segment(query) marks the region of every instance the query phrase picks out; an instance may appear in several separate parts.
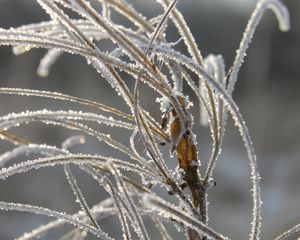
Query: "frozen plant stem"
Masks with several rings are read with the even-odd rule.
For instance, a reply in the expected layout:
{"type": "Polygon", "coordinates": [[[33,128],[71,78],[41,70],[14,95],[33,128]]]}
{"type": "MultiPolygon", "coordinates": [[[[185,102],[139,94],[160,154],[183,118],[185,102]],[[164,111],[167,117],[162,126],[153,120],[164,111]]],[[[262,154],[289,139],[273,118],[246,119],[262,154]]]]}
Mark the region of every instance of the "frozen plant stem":
{"type": "MultiPolygon", "coordinates": [[[[114,233],[105,233],[102,229],[100,220],[110,216],[119,222],[123,239],[128,240],[136,238],[147,240],[152,239],[149,230],[153,228],[162,239],[169,240],[173,238],[165,224],[176,225],[181,231],[175,232],[178,239],[200,240],[213,239],[223,240],[228,239],[208,225],[208,191],[213,184],[214,171],[222,146],[229,113],[239,130],[250,161],[253,205],[249,240],[260,240],[261,222],[261,199],[260,180],[255,153],[249,132],[237,105],[231,96],[246,53],[256,28],[266,9],[270,8],[275,13],[281,30],[285,31],[289,29],[289,18],[287,8],[278,0],[259,0],[253,13],[250,18],[232,66],[227,74],[222,56],[218,55],[210,55],[204,58],[187,23],[177,7],[178,0],[156,0],[165,9],[161,15],[148,19],[126,0],[36,0],[50,17],[49,21],[8,29],[0,29],[0,45],[11,45],[16,55],[22,54],[34,48],[43,48],[48,50],[40,63],[38,74],[45,77],[60,56],[65,53],[81,55],[98,72],[100,81],[107,81],[127,107],[121,110],[87,99],[55,92],[15,88],[0,87],[0,95],[47,98],[52,101],[71,102],[78,108],[84,105],[90,108],[89,113],[85,110],[27,110],[0,116],[0,140],[9,142],[15,145],[11,150],[0,153],[0,180],[47,167],[60,166],[64,168],[67,179],[83,212],[67,214],[31,205],[0,202],[0,208],[4,210],[24,211],[54,217],[58,219],[35,229],[29,235],[25,234],[18,239],[31,239],[67,223],[74,225],[73,229],[60,238],[65,240],[89,238],[89,234],[97,235],[101,239],[113,239],[114,233]],[[18,135],[18,129],[36,122],[48,126],[60,127],[81,134],[70,137],[58,147],[31,141],[18,135]],[[194,119],[189,108],[194,104],[198,104],[205,114],[212,139],[211,155],[209,161],[199,158],[197,136],[193,131],[194,119]],[[108,194],[105,205],[101,199],[93,208],[89,207],[71,169],[71,165],[85,172],[96,181],[98,187],[108,194]],[[121,155],[120,159],[98,154],[87,154],[81,149],[75,154],[69,148],[78,143],[83,148],[90,143],[84,141],[84,136],[88,136],[101,148],[103,143],[110,148],[108,155],[121,155]],[[145,103],[143,92],[145,88],[159,98],[161,119],[153,116],[153,111],[145,103]],[[180,39],[170,43],[167,28],[171,20],[179,32],[180,39]],[[124,130],[126,139],[110,135],[110,128],[119,128],[124,130]],[[40,158],[13,163],[15,157],[39,154],[40,158]],[[176,46],[182,39],[189,56],[176,50],[176,46]],[[196,95],[196,100],[191,99],[184,90],[186,83],[196,95]],[[103,41],[109,41],[112,47],[111,51],[103,51],[101,45],[103,41]],[[168,162],[172,155],[180,168],[172,168],[168,162]],[[118,15],[132,23],[130,27],[118,19],[118,15]],[[167,191],[170,196],[158,197],[160,191],[167,191]],[[206,169],[202,166],[200,162],[208,162],[206,169]],[[148,215],[151,220],[146,222],[148,215]]],[[[300,230],[297,225],[275,239],[281,240],[300,230]]]]}

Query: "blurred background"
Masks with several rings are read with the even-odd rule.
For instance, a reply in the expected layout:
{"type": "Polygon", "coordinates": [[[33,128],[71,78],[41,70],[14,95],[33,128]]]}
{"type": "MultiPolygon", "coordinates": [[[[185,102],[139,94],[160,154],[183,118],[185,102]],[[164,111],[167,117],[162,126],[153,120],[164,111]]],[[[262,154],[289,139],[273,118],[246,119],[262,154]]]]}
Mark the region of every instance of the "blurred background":
{"type": "MultiPolygon", "coordinates": [[[[257,30],[240,73],[234,96],[248,127],[256,149],[260,173],[262,177],[263,218],[262,239],[271,239],[300,221],[299,205],[300,201],[300,109],[300,1],[292,0],[284,0],[291,14],[291,30],[287,33],[280,32],[273,14],[268,10],[257,30]]],[[[123,102],[108,85],[82,57],[64,54],[53,67],[48,77],[44,78],[37,76],[36,71],[39,61],[46,50],[34,50],[20,56],[14,56],[10,47],[0,47],[0,86],[35,89],[59,92],[89,99],[113,106],[128,112],[127,108],[123,102]]],[[[221,156],[217,165],[215,175],[216,187],[209,192],[209,211],[210,225],[217,231],[233,239],[247,239],[250,231],[251,207],[250,177],[249,162],[239,134],[233,123],[229,121],[221,156]]],[[[203,56],[210,54],[222,54],[228,69],[231,65],[248,19],[255,6],[256,0],[184,0],[179,3],[178,7],[182,12],[196,39],[203,56]]],[[[71,213],[79,210],[61,167],[54,167],[12,177],[0,182],[0,201],[19,202],[33,204],[71,213]]],[[[8,28],[50,19],[34,0],[0,0],[0,28],[8,28]]],[[[48,108],[52,110],[65,109],[93,111],[70,103],[39,98],[10,96],[0,96],[0,116],[8,113],[48,108]]],[[[12,239],[33,228],[47,222],[49,218],[14,212],[0,212],[0,240],[12,239]]],[[[36,142],[59,146],[66,138],[75,133],[61,128],[36,123],[13,130],[12,132],[36,142]]],[[[91,206],[106,197],[90,177],[74,169],[87,200],[91,206]]],[[[199,145],[201,159],[204,167],[209,157],[211,141],[208,130],[197,124],[197,105],[192,110],[196,119],[194,127],[199,145]]],[[[149,18],[163,12],[161,8],[154,0],[127,0],[149,18]]],[[[87,138],[87,143],[83,146],[76,147],[72,150],[92,153],[111,154],[110,149],[104,145],[87,138]]],[[[160,114],[151,94],[145,91],[143,107],[154,112],[154,116],[159,120],[160,114]]],[[[124,141],[128,141],[128,132],[113,129],[108,132],[124,141]]],[[[175,42],[178,38],[178,34],[173,32],[174,26],[169,27],[167,40],[175,42]]],[[[0,140],[0,153],[13,148],[11,144],[0,140]]],[[[102,224],[106,230],[112,226],[113,221],[109,219],[102,224]]],[[[42,239],[57,239],[56,230],[42,239]]],[[[114,229],[117,239],[121,237],[121,233],[114,229]]],[[[25,156],[15,162],[35,157],[25,156]]],[[[187,90],[192,100],[194,96],[187,90]]],[[[109,131],[104,127],[101,131],[109,131]]]]}

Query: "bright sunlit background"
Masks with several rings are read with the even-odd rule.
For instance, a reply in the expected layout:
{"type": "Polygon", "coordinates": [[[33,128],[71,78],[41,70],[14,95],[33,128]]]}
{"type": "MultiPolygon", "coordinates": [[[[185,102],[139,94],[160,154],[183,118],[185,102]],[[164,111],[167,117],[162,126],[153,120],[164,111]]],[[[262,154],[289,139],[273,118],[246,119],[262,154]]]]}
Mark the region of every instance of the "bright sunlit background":
{"type": "MultiPolygon", "coordinates": [[[[290,11],[292,28],[288,33],[279,32],[274,15],[267,12],[258,28],[238,80],[234,95],[250,131],[256,150],[262,182],[263,218],[262,239],[271,239],[288,228],[300,222],[300,139],[300,84],[300,1],[292,0],[284,0],[290,11]]],[[[35,74],[40,59],[46,51],[34,50],[20,56],[14,56],[10,47],[0,47],[0,87],[14,87],[55,91],[93,100],[128,111],[125,105],[110,87],[81,57],[64,54],[53,67],[48,77],[42,79],[35,74]]],[[[209,192],[209,224],[217,231],[233,239],[247,239],[250,232],[251,211],[252,205],[251,201],[249,161],[238,132],[231,121],[229,121],[221,156],[217,165],[215,175],[217,186],[209,192]]],[[[256,0],[182,0],[178,6],[190,26],[204,57],[211,53],[223,55],[228,70],[231,65],[248,19],[255,6],[256,0]]],[[[79,210],[61,167],[56,167],[19,175],[0,182],[0,201],[29,203],[71,213],[79,210]]],[[[50,19],[34,0],[0,0],[0,28],[8,28],[50,19]]],[[[53,110],[64,109],[82,110],[74,104],[47,100],[39,98],[31,98],[0,95],[0,114],[4,115],[10,112],[19,112],[27,109],[34,110],[46,108],[53,110]]],[[[13,212],[0,212],[0,239],[12,239],[33,228],[47,222],[48,218],[13,212]]],[[[63,140],[74,133],[55,127],[33,124],[13,131],[33,141],[59,146],[63,140]]],[[[92,205],[105,197],[92,179],[78,171],[75,171],[89,204],[92,205]]],[[[197,105],[193,109],[196,119],[194,128],[197,133],[201,159],[204,167],[209,157],[211,140],[207,130],[197,124],[197,105]]],[[[163,11],[154,0],[128,0],[148,17],[152,17],[163,11]]],[[[73,148],[89,153],[110,154],[109,148],[88,138],[85,147],[73,148]]],[[[160,115],[150,93],[145,92],[143,103],[146,109],[153,111],[158,120],[160,115]]],[[[127,132],[113,129],[112,134],[126,142],[127,132]]],[[[178,41],[178,34],[174,32],[174,26],[170,25],[168,41],[178,41]]],[[[11,144],[0,140],[0,153],[13,148],[11,144]]],[[[56,232],[43,239],[57,239],[56,232]]],[[[108,221],[104,225],[106,229],[111,228],[112,223],[108,221]]],[[[191,94],[190,98],[195,99],[188,89],[186,94],[191,94]]],[[[122,232],[114,229],[116,236],[122,232]]],[[[23,157],[29,159],[34,156],[23,157]]],[[[83,108],[88,111],[92,109],[83,108]]]]}

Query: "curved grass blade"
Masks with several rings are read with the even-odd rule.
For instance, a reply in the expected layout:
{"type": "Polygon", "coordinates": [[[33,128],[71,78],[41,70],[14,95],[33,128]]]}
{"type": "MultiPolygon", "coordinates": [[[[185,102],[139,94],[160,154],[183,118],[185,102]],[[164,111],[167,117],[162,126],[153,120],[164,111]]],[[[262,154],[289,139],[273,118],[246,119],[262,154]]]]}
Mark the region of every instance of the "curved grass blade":
{"type": "Polygon", "coordinates": [[[109,236],[100,229],[97,229],[81,221],[76,219],[69,215],[41,207],[29,205],[28,204],[10,203],[0,201],[0,208],[1,210],[10,211],[15,211],[26,212],[53,217],[63,220],[67,223],[80,227],[93,234],[101,238],[102,239],[109,240],[113,240],[109,236]]]}
{"type": "Polygon", "coordinates": [[[267,9],[271,9],[274,13],[278,21],[279,25],[279,29],[282,31],[288,31],[290,27],[289,14],[287,8],[282,4],[280,0],[261,0],[257,3],[256,7],[249,20],[242,39],[233,64],[231,70],[229,79],[228,90],[229,94],[232,94],[236,80],[237,82],[238,73],[241,67],[248,48],[253,36],[257,26],[260,22],[262,17],[263,17],[264,13],[267,9]]]}
{"type": "Polygon", "coordinates": [[[158,197],[150,195],[151,194],[145,194],[143,198],[146,207],[148,208],[149,212],[151,212],[155,211],[158,216],[162,216],[162,217],[175,220],[182,223],[192,229],[198,232],[199,234],[204,235],[211,239],[220,240],[229,240],[229,238],[223,236],[212,229],[203,223],[199,221],[193,217],[188,213],[184,211],[183,211],[177,207],[166,202],[158,197]]]}
{"type": "MultiPolygon", "coordinates": [[[[48,232],[61,226],[67,223],[66,222],[65,220],[59,219],[60,220],[55,220],[48,223],[44,225],[42,225],[28,233],[25,233],[21,236],[15,239],[18,240],[29,240],[38,239],[42,237],[48,233],[48,232]]],[[[111,216],[115,214],[115,209],[111,207],[109,207],[111,204],[111,199],[107,199],[92,207],[91,211],[95,216],[98,221],[104,219],[111,216]]],[[[84,222],[88,221],[87,220],[85,213],[81,212],[79,212],[71,216],[75,219],[79,219],[84,222]]]]}

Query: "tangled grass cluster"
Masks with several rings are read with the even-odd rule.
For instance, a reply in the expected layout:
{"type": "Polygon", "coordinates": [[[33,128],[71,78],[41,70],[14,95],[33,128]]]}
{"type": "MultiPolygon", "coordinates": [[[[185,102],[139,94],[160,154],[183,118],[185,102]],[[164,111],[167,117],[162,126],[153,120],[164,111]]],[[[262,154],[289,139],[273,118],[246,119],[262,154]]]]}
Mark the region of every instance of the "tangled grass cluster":
{"type": "MultiPolygon", "coordinates": [[[[12,113],[0,117],[0,131],[1,141],[8,141],[14,144],[14,149],[0,154],[0,179],[5,179],[14,175],[46,167],[61,166],[81,208],[79,212],[72,215],[38,206],[0,201],[0,209],[33,213],[45,215],[57,219],[24,234],[17,239],[37,239],[66,224],[70,224],[74,227],[60,239],[84,239],[92,234],[102,239],[112,239],[111,235],[102,230],[101,221],[111,216],[119,220],[124,239],[153,239],[149,233],[149,221],[162,239],[173,239],[168,231],[168,225],[176,226],[178,239],[229,239],[226,233],[219,233],[209,226],[207,195],[214,183],[214,169],[221,151],[228,116],[232,116],[240,133],[250,161],[252,188],[252,200],[253,208],[249,239],[260,239],[261,221],[261,202],[260,177],[258,172],[255,153],[250,136],[240,111],[231,96],[248,47],[257,26],[266,10],[271,9],[277,17],[280,30],[285,31],[289,30],[289,18],[287,8],[278,0],[259,0],[245,30],[233,64],[226,72],[222,55],[213,55],[203,58],[191,32],[182,15],[176,7],[178,0],[156,0],[164,9],[163,14],[148,20],[125,0],[101,0],[89,2],[88,0],[36,0],[52,19],[48,21],[9,29],[0,29],[0,45],[11,45],[15,54],[25,53],[33,48],[44,48],[48,50],[40,62],[38,74],[45,77],[54,63],[64,52],[82,55],[111,86],[128,106],[128,110],[121,110],[97,102],[60,93],[18,88],[0,88],[0,94],[38,97],[72,102],[76,104],[89,106],[94,112],[63,110],[57,111],[47,110],[12,113]],[[82,135],[74,135],[64,141],[60,147],[36,143],[11,133],[11,128],[18,128],[33,122],[37,122],[64,127],[82,135]],[[210,159],[200,161],[196,136],[193,131],[194,126],[193,117],[189,109],[193,103],[183,91],[183,85],[189,86],[195,95],[200,107],[201,123],[209,128],[212,136],[212,147],[210,159]],[[71,164],[90,175],[110,197],[91,207],[86,200],[71,169],[71,164]],[[92,136],[100,142],[109,145],[112,151],[121,152],[127,156],[124,160],[98,154],[73,153],[69,148],[78,144],[85,144],[84,135],[92,136]],[[161,119],[156,119],[140,103],[141,84],[160,96],[158,100],[161,107],[161,119]],[[185,55],[174,48],[177,43],[171,43],[166,41],[166,30],[170,21],[174,23],[181,37],[178,41],[183,41],[190,55],[185,55]],[[122,128],[128,130],[127,143],[122,143],[117,136],[113,137],[95,129],[94,124],[105,124],[113,128],[122,128]],[[40,158],[13,164],[13,159],[28,153],[40,154],[40,158]],[[128,19],[132,26],[114,22],[110,16],[112,12],[119,14],[128,19]],[[112,43],[113,49],[107,53],[99,49],[104,40],[112,43]],[[171,157],[178,161],[178,168],[172,169],[165,160],[171,157]],[[159,195],[159,190],[167,191],[175,204],[159,195]],[[134,89],[130,90],[128,82],[134,82],[134,89]],[[69,13],[76,14],[78,18],[70,18],[69,13]],[[162,152],[162,148],[169,149],[168,154],[162,152]],[[207,162],[205,170],[201,161],[207,162]],[[96,11],[100,5],[103,12],[96,11]]],[[[299,230],[300,226],[297,225],[275,239],[284,239],[299,230]]]]}

